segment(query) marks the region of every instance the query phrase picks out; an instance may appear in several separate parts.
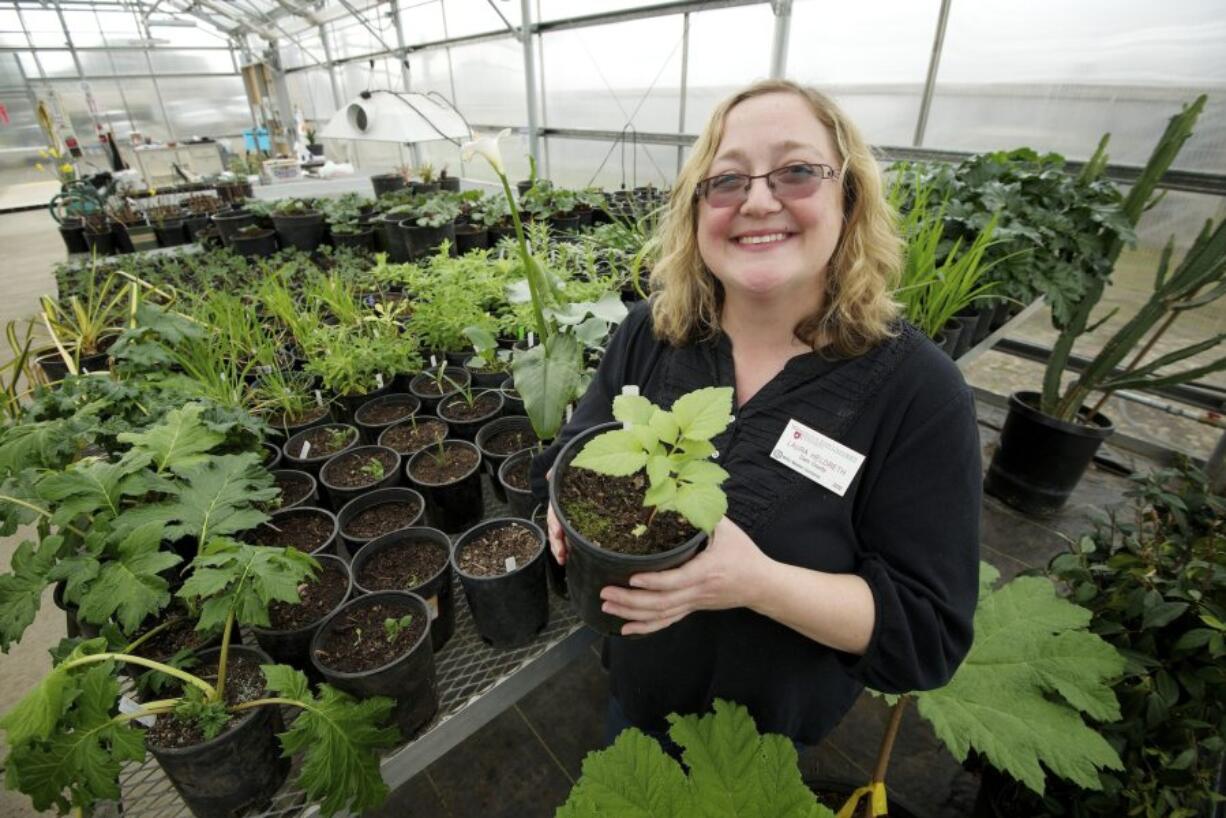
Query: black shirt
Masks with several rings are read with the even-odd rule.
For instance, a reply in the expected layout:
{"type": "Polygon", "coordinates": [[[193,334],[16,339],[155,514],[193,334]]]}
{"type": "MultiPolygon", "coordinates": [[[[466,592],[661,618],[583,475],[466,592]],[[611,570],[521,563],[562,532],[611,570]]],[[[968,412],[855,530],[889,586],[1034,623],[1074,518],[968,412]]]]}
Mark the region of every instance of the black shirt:
{"type": "MultiPolygon", "coordinates": [[[[856,359],[829,360],[816,353],[799,355],[734,414],[733,424],[715,440],[719,462],[727,471],[728,515],[771,559],[825,572],[858,574],[871,586],[876,614],[870,645],[862,657],[836,651],[748,608],[696,612],[647,638],[607,638],[604,653],[613,692],[631,722],[644,729],[664,731],[666,714],[704,712],[718,696],[747,706],[760,730],[781,733],[806,744],[816,743],[838,723],[865,685],[887,693],[929,689],[946,684],[970,647],[977,593],[981,463],[973,396],[953,362],[912,326],[900,321],[896,336],[856,359]],[[785,427],[792,418],[866,456],[842,498],[769,456],[785,427]]],[[[544,475],[563,445],[582,429],[611,420],[611,401],[627,383],[639,386],[642,395],[667,409],[681,395],[704,386],[735,386],[731,342],[723,336],[676,348],[655,338],[647,303],[635,307],[614,336],[591,384],[555,443],[533,462],[533,492],[544,502],[548,495],[544,475]]]]}

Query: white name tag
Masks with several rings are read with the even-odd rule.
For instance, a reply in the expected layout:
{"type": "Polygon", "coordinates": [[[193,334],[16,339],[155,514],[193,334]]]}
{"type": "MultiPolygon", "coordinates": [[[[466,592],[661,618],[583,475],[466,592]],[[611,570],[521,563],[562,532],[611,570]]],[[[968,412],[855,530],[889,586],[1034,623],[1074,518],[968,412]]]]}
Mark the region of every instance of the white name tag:
{"type": "Polygon", "coordinates": [[[812,480],[840,496],[844,495],[864,460],[863,455],[793,419],[788,424],[772,450],[771,457],[812,480]]]}

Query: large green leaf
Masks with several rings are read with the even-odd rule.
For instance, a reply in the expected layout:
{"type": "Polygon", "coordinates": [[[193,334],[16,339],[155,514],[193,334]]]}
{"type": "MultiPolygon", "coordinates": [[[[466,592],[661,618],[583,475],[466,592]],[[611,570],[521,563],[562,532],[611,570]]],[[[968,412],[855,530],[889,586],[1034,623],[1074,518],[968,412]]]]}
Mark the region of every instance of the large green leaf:
{"type": "Polygon", "coordinates": [[[692,440],[708,440],[723,431],[731,420],[733,390],[729,387],[707,387],[686,394],[676,400],[670,411],[680,428],[681,435],[692,440]]]}
{"type": "Polygon", "coordinates": [[[78,644],[63,662],[54,668],[12,708],[0,718],[0,729],[6,730],[6,738],[11,747],[31,740],[44,740],[50,737],[56,725],[77,692],[71,672],[64,667],[68,661],[104,651],[107,646],[105,638],[100,637],[78,644]]]}
{"type": "Polygon", "coordinates": [[[294,604],[300,601],[298,587],[319,568],[318,563],[311,557],[294,549],[251,545],[224,538],[216,538],[206,545],[192,563],[192,573],[177,594],[184,599],[204,601],[197,629],[207,631],[223,626],[232,610],[236,620],[243,625],[269,627],[268,607],[271,602],[278,601],[294,604]]]}
{"type": "Polygon", "coordinates": [[[312,696],[305,674],[284,665],[263,665],[263,670],[269,689],[280,696],[299,702],[304,709],[286,732],[279,734],[285,755],[304,752],[299,782],[310,800],[322,799],[321,812],[327,817],[339,812],[358,813],[380,806],[389,791],[380,774],[378,751],[394,745],[400,740],[396,727],[379,727],[390,715],[394,701],[385,697],[372,697],[358,701],[326,684],[320,685],[318,696],[312,696]]]}
{"type": "Polygon", "coordinates": [[[565,407],[574,399],[582,370],[582,349],[576,337],[566,333],[559,333],[552,336],[543,343],[528,350],[518,351],[513,355],[512,364],[515,386],[524,400],[525,410],[539,439],[547,441],[555,437],[562,424],[565,407]]]}
{"type": "Polygon", "coordinates": [[[38,496],[55,506],[52,522],[58,525],[68,525],[80,515],[98,516],[113,518],[121,512],[121,500],[124,496],[142,494],[148,485],[139,473],[144,464],[136,460],[125,460],[115,463],[91,457],[78,461],[62,472],[48,474],[37,486],[38,496]]]}
{"type": "Polygon", "coordinates": [[[760,735],[745,707],[717,699],[712,714],[687,716],[669,715],[670,736],[682,749],[689,775],[652,739],[633,727],[621,733],[611,748],[589,754],[583,764],[583,773],[564,805],[556,813],[557,818],[588,818],[599,816],[629,818],[834,818],[834,813],[818,803],[799,775],[796,750],[788,739],[779,735],[760,735]]]}
{"type": "Polygon", "coordinates": [[[981,594],[974,622],[976,637],[968,656],[947,687],[916,694],[919,710],[956,758],[963,761],[972,747],[991,763],[1042,795],[1045,784],[1044,767],[1086,789],[1100,789],[1099,770],[1123,768],[1118,756],[1101,735],[1083,721],[1082,714],[1104,722],[1120,718],[1119,705],[1108,682],[1123,672],[1124,660],[1108,642],[1086,630],[1091,613],[1058,597],[1049,579],[1021,576],[997,590],[981,594]]]}
{"type": "Polygon", "coordinates": [[[165,607],[170,600],[167,580],[158,574],[182,562],[181,557],[173,552],[159,549],[164,537],[165,525],[158,520],[136,528],[118,544],[114,558],[102,562],[97,577],[89,582],[80,599],[80,617],[87,622],[102,624],[114,616],[126,634],[133,634],[144,619],[165,607]]]}
{"type": "Polygon", "coordinates": [[[572,460],[570,466],[587,469],[611,476],[627,476],[635,473],[646,465],[648,456],[631,430],[617,429],[604,432],[590,439],[572,460]]]}
{"type": "Polygon", "coordinates": [[[12,573],[0,575],[0,650],[7,652],[11,644],[19,641],[24,631],[34,620],[40,607],[42,594],[52,579],[50,575],[54,568],[64,541],[60,535],[51,535],[36,545],[33,541],[24,541],[14,552],[11,562],[12,573]]]}
{"type": "Polygon", "coordinates": [[[674,498],[667,506],[675,510],[696,527],[709,534],[727,511],[727,497],[718,486],[702,484],[680,484],[674,498]]]}
{"type": "Polygon", "coordinates": [[[200,418],[204,408],[201,404],[189,404],[181,408],[172,410],[166,414],[161,423],[143,432],[130,432],[118,434],[118,441],[132,445],[132,453],[145,454],[151,458],[154,469],[160,474],[169,468],[179,470],[205,462],[209,452],[225,440],[225,435],[210,430],[200,418]]]}

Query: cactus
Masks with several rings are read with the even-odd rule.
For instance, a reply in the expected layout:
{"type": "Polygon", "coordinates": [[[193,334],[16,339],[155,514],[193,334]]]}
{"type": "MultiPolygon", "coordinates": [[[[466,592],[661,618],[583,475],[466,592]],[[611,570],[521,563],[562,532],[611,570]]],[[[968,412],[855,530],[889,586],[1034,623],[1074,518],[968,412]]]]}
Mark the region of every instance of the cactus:
{"type": "MultiPolygon", "coordinates": [[[[1140,360],[1181,311],[1205,305],[1226,292],[1221,286],[1199,299],[1197,294],[1207,283],[1220,282],[1226,273],[1225,235],[1220,224],[1215,233],[1208,224],[1173,276],[1167,278],[1171,252],[1170,243],[1162,255],[1152,297],[1130,321],[1114,335],[1076,381],[1061,396],[1060,382],[1076,339],[1094,328],[1089,322],[1090,315],[1102,297],[1107,281],[1099,278],[1090,282],[1074,313],[1062,328],[1045,371],[1041,407],[1043,413],[1072,422],[1087,393],[1100,389],[1108,392],[1134,386],[1169,384],[1190,380],[1226,366],[1226,360],[1181,373],[1158,377],[1155,370],[1214,346],[1220,338],[1189,346],[1139,367],[1140,360]],[[1121,374],[1114,368],[1165,315],[1169,318],[1121,374]]],[[[1172,118],[1146,165],[1121,206],[1123,215],[1134,228],[1145,211],[1161,200],[1153,195],[1159,181],[1174,161],[1203,109],[1207,98],[1203,94],[1172,118]]],[[[1089,180],[1101,174],[1106,167],[1105,138],[1081,174],[1089,180]]],[[[1113,266],[1124,245],[1118,237],[1106,248],[1107,258],[1113,266]]]]}

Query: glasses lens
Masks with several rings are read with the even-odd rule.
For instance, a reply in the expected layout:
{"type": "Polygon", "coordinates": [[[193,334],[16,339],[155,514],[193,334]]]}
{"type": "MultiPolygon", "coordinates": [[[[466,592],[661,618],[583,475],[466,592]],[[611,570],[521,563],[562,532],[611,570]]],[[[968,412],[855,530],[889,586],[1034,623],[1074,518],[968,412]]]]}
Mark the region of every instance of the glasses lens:
{"type": "Polygon", "coordinates": [[[777,169],[772,172],[769,177],[776,196],[782,199],[791,199],[807,197],[815,192],[822,179],[820,167],[808,164],[797,164],[777,169]]]}
{"type": "Polygon", "coordinates": [[[748,179],[743,175],[739,174],[725,174],[712,178],[708,181],[706,198],[709,205],[718,208],[734,206],[744,201],[748,179]]]}

